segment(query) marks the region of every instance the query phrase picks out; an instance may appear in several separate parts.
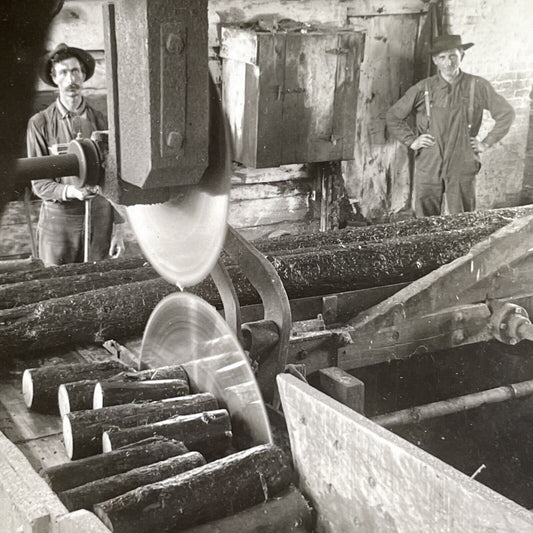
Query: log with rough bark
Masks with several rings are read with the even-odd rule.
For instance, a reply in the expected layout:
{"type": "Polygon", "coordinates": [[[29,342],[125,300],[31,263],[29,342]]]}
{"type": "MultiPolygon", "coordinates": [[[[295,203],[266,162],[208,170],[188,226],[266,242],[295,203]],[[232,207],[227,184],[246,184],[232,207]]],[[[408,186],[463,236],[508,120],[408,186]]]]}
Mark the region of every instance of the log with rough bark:
{"type": "Polygon", "coordinates": [[[99,381],[94,388],[93,408],[98,409],[105,407],[136,402],[154,401],[183,396],[190,394],[188,382],[177,379],[167,379],[165,380],[155,380],[128,382],[112,381],[99,381]]]}
{"type": "Polygon", "coordinates": [[[118,429],[114,428],[103,432],[102,441],[103,452],[108,452],[156,435],[184,442],[188,449],[197,451],[207,457],[222,453],[230,448],[232,443],[231,421],[228,411],[224,409],[220,409],[191,415],[181,415],[150,424],[129,428],[118,429]]]}
{"type": "Polygon", "coordinates": [[[181,455],[124,472],[90,482],[59,493],[59,497],[69,511],[81,509],[91,510],[93,505],[116,497],[138,487],[157,482],[204,465],[206,461],[199,452],[190,452],[181,455]]]}
{"type": "Polygon", "coordinates": [[[114,533],[145,533],[155,531],[162,533],[178,531],[232,514],[274,497],[289,486],[293,476],[290,465],[289,459],[283,451],[274,445],[261,445],[226,457],[172,478],[136,489],[118,497],[95,505],[94,510],[97,515],[114,533]]]}
{"type": "Polygon", "coordinates": [[[51,365],[38,368],[26,369],[23,374],[22,381],[22,392],[26,406],[33,410],[45,413],[58,414],[58,388],[61,384],[84,380],[97,380],[115,375],[128,368],[116,358],[104,361],[70,364],[51,365]]]}
{"type": "MultiPolygon", "coordinates": [[[[97,380],[85,380],[77,382],[63,384],[58,387],[58,402],[60,415],[63,416],[72,411],[87,410],[93,408],[94,391],[97,380]]],[[[174,365],[140,371],[121,372],[111,377],[107,381],[120,382],[118,381],[131,382],[145,381],[157,379],[176,379],[181,380],[188,384],[188,377],[186,372],[181,365],[174,365]]]]}
{"type": "Polygon", "coordinates": [[[56,494],[96,480],[125,472],[138,467],[158,462],[173,457],[184,454],[188,452],[183,443],[163,438],[153,438],[112,452],[93,456],[53,466],[43,470],[42,476],[56,494]]]}
{"type": "Polygon", "coordinates": [[[129,258],[111,259],[90,263],[74,263],[58,266],[37,268],[30,271],[16,272],[8,272],[0,274],[0,286],[7,284],[33,280],[43,280],[62,277],[75,276],[92,273],[115,271],[124,271],[130,269],[136,269],[150,265],[145,258],[129,258]]]}
{"type": "Polygon", "coordinates": [[[218,401],[208,392],[171,399],[141,404],[129,404],[107,407],[101,409],[71,412],[63,417],[63,438],[68,458],[77,459],[100,453],[102,449],[102,432],[114,427],[121,428],[133,427],[163,420],[172,416],[199,413],[206,411],[218,409],[218,401]]]}
{"type": "Polygon", "coordinates": [[[251,507],[231,516],[188,529],[186,533],[258,533],[303,533],[313,531],[313,515],[311,507],[299,490],[292,486],[272,499],[251,507]]]}
{"type": "MultiPolygon", "coordinates": [[[[263,244],[259,246],[275,267],[291,299],[412,281],[467,253],[470,248],[513,219],[528,213],[531,208],[515,208],[411,221],[405,230],[397,230],[401,223],[392,224],[378,229],[368,228],[345,232],[352,237],[346,239],[325,234],[302,237],[303,247],[295,239],[263,244]],[[436,231],[440,227],[449,228],[442,231],[436,231]]],[[[4,346],[4,356],[41,352],[82,342],[86,343],[99,342],[106,338],[126,339],[141,335],[150,312],[163,297],[176,289],[161,279],[151,279],[146,281],[119,285],[0,311],[0,341],[4,346]]],[[[259,303],[257,293],[235,265],[230,265],[228,269],[234,283],[241,305],[259,303]]],[[[214,305],[221,306],[218,291],[209,279],[190,290],[214,305]]]]}
{"type": "Polygon", "coordinates": [[[45,352],[49,354],[51,350],[82,344],[100,343],[109,338],[130,338],[142,333],[150,314],[161,299],[177,289],[163,280],[157,279],[104,288],[0,311],[0,344],[3,348],[0,355],[5,358],[45,352]]]}
{"type": "Polygon", "coordinates": [[[84,292],[101,288],[152,279],[160,277],[151,267],[144,266],[134,269],[115,270],[100,272],[91,272],[68,276],[54,277],[44,280],[40,279],[0,285],[0,309],[7,309],[37,302],[84,292]]]}

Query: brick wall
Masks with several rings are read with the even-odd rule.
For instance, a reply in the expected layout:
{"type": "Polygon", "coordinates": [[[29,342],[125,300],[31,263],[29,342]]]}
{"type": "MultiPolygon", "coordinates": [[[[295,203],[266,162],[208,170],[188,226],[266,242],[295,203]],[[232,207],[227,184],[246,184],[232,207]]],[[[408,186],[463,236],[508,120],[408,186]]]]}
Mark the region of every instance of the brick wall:
{"type": "MultiPolygon", "coordinates": [[[[530,118],[531,106],[530,94],[533,86],[533,3],[529,0],[513,0],[509,3],[498,0],[444,0],[444,27],[447,32],[461,34],[464,42],[474,42],[475,46],[467,51],[463,65],[464,70],[481,76],[489,80],[497,91],[512,104],[516,112],[516,120],[507,136],[483,156],[483,166],[478,180],[477,195],[478,208],[483,208],[516,205],[524,200],[523,189],[533,182],[532,165],[525,165],[527,151],[530,158],[533,151],[533,137],[529,132],[532,122],[530,118]]],[[[490,127],[490,119],[484,122],[483,129],[490,127]]]]}

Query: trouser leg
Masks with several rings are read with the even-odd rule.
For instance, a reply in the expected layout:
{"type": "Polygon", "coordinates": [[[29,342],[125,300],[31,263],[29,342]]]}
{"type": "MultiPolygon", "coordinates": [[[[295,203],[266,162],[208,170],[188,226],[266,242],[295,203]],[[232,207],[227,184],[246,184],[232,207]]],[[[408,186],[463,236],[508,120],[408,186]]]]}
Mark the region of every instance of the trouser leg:
{"type": "Polygon", "coordinates": [[[113,227],[113,208],[105,198],[98,196],[92,200],[91,225],[91,230],[90,259],[95,261],[109,258],[109,251],[113,227]]]}
{"type": "Polygon", "coordinates": [[[415,216],[418,218],[436,215],[440,215],[443,197],[443,183],[415,183],[414,195],[415,197],[414,206],[415,216]]]}
{"type": "Polygon", "coordinates": [[[45,266],[50,266],[71,263],[80,261],[79,251],[81,250],[83,217],[77,215],[67,214],[63,212],[60,206],[53,205],[49,206],[43,202],[41,210],[38,227],[39,257],[43,262],[45,266]]]}
{"type": "Polygon", "coordinates": [[[448,211],[451,214],[474,211],[476,206],[475,189],[475,173],[474,175],[460,176],[449,178],[446,184],[446,192],[445,192],[448,211]]]}

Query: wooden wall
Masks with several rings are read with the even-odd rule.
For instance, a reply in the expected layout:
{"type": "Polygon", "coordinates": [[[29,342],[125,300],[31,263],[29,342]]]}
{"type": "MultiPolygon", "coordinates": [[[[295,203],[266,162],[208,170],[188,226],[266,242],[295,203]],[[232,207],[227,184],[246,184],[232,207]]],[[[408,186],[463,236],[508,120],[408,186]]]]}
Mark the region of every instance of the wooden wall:
{"type": "MultiPolygon", "coordinates": [[[[359,100],[356,118],[356,133],[354,159],[342,164],[342,177],[347,196],[355,209],[372,222],[412,216],[410,171],[407,150],[388,137],[385,125],[385,113],[389,106],[399,98],[414,81],[414,57],[417,40],[426,17],[428,0],[282,0],[209,0],[209,18],[210,68],[216,80],[220,81],[221,63],[218,57],[220,23],[244,23],[261,20],[265,26],[275,19],[289,18],[302,22],[351,27],[366,32],[365,53],[360,75],[359,100]]],[[[232,194],[231,223],[250,238],[288,232],[312,231],[318,228],[315,201],[317,191],[309,170],[301,164],[258,171],[236,167],[232,194]]],[[[67,0],[51,27],[47,44],[49,50],[62,41],[91,50],[97,61],[96,75],[86,84],[88,97],[98,109],[105,110],[105,75],[101,5],[103,0],[67,0]]],[[[56,96],[43,82],[38,82],[35,109],[42,108],[56,96]]],[[[491,194],[484,190],[485,197],[491,194]]]]}

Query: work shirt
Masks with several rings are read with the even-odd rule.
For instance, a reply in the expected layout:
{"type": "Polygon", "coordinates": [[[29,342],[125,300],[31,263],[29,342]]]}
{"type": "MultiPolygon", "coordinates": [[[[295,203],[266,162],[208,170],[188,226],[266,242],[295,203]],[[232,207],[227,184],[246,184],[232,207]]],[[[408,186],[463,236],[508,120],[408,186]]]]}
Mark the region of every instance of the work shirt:
{"type": "MultiPolygon", "coordinates": [[[[89,138],[94,130],[107,130],[107,124],[103,114],[95,110],[83,99],[78,109],[74,112],[68,111],[58,99],[46,109],[36,114],[29,120],[27,132],[27,149],[28,157],[51,155],[52,145],[61,144],[66,144],[77,138],[79,133],[84,138],[89,138]]],[[[44,179],[32,181],[33,190],[38,197],[48,202],[68,202],[70,212],[84,213],[84,202],[77,199],[66,199],[66,186],[77,182],[78,178],[74,176],[69,176],[53,179],[44,179]]]]}
{"type": "MultiPolygon", "coordinates": [[[[43,200],[38,223],[39,255],[46,266],[84,261],[84,220],[86,205],[91,208],[90,260],[100,260],[108,257],[114,223],[124,222],[119,214],[103,196],[97,196],[89,202],[66,198],[67,186],[76,184],[78,178],[72,175],[60,178],[33,180],[32,184],[35,194],[43,200]]],[[[66,144],[78,137],[89,139],[93,131],[106,129],[107,125],[104,116],[89,105],[83,99],[77,111],[72,112],[66,109],[58,99],[46,109],[36,114],[29,120],[27,132],[27,151],[29,157],[51,155],[53,146],[57,144],[66,144]]]]}
{"type": "MultiPolygon", "coordinates": [[[[420,134],[429,133],[429,121],[426,109],[424,97],[426,82],[429,90],[430,105],[442,108],[452,108],[462,103],[465,109],[468,105],[470,94],[470,81],[473,77],[475,81],[474,103],[470,136],[474,137],[478,134],[482,121],[484,108],[488,110],[495,122],[494,128],[483,141],[490,147],[504,137],[511,127],[515,114],[513,108],[501,95],[497,94],[490,83],[483,78],[465,73],[461,71],[456,79],[450,84],[438,74],[419,82],[409,89],[402,98],[395,103],[389,110],[387,114],[387,125],[389,133],[405,145],[409,147],[420,134]],[[416,118],[416,129],[411,128],[406,119],[414,110],[416,118]]],[[[444,132],[450,134],[456,133],[453,131],[446,131],[444,127],[444,132]]]]}

